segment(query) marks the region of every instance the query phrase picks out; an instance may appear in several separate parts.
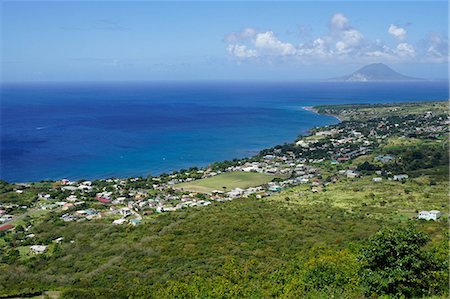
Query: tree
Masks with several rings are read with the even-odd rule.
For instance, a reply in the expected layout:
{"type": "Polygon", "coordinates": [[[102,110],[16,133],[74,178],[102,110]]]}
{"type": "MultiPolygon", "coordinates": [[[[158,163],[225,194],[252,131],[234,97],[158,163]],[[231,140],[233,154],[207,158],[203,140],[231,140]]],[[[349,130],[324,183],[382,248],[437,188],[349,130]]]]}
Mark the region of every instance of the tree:
{"type": "Polygon", "coordinates": [[[358,164],[357,170],[360,171],[366,172],[370,172],[378,170],[380,170],[380,167],[377,166],[366,161],[365,162],[359,165],[358,164]]]}
{"type": "Polygon", "coordinates": [[[441,275],[447,270],[446,266],[446,262],[438,260],[433,251],[425,251],[424,247],[430,240],[428,235],[418,230],[412,223],[406,226],[399,226],[392,228],[384,228],[370,238],[367,245],[363,249],[360,257],[363,264],[361,276],[368,296],[375,294],[380,295],[389,294],[397,297],[404,296],[408,298],[413,297],[421,297],[425,295],[431,295],[438,292],[439,288],[436,288],[436,282],[442,286],[446,281],[442,279],[446,275],[441,275]]]}

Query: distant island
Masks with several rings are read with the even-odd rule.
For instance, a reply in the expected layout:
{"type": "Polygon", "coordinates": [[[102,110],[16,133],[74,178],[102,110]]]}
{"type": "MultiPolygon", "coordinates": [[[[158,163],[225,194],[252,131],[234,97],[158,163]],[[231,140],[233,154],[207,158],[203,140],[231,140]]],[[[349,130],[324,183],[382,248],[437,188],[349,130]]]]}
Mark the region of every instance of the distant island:
{"type": "Polygon", "coordinates": [[[409,81],[422,81],[425,79],[411,77],[401,74],[397,72],[388,66],[382,63],[374,63],[365,66],[356,71],[349,75],[329,79],[330,81],[347,82],[370,82],[374,81],[379,82],[386,82],[409,81]]]}

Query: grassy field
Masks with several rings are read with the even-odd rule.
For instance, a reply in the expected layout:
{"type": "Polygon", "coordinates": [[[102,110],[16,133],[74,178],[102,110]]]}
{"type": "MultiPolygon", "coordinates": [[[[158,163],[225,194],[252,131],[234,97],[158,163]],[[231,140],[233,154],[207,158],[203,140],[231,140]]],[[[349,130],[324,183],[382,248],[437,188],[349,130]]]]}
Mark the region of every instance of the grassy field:
{"type": "Polygon", "coordinates": [[[406,219],[410,219],[417,214],[417,210],[435,210],[448,211],[448,198],[446,192],[448,185],[447,181],[442,181],[435,185],[430,186],[430,178],[425,176],[411,179],[404,182],[392,181],[385,180],[380,183],[372,183],[371,177],[367,177],[352,179],[343,178],[337,183],[328,185],[318,193],[313,193],[308,186],[301,186],[285,190],[279,194],[270,197],[269,199],[274,201],[283,202],[290,206],[297,204],[301,206],[307,206],[325,204],[345,210],[347,213],[358,214],[365,217],[385,220],[406,219]]]}
{"type": "Polygon", "coordinates": [[[183,183],[175,185],[175,188],[195,192],[203,192],[208,193],[214,190],[224,190],[229,191],[234,188],[245,188],[257,186],[270,182],[270,181],[277,176],[274,176],[266,174],[249,172],[232,172],[228,173],[224,173],[216,176],[198,180],[191,182],[183,183]]]}

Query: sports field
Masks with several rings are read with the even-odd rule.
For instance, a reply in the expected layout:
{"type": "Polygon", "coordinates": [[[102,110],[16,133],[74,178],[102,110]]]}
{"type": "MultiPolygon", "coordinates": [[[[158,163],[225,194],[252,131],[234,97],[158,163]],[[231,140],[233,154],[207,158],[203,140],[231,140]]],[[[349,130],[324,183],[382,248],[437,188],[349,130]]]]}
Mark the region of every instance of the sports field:
{"type": "Polygon", "coordinates": [[[175,188],[195,192],[201,192],[208,193],[214,190],[229,191],[235,188],[245,188],[258,186],[270,182],[275,176],[261,173],[245,172],[239,172],[233,172],[225,173],[211,177],[207,178],[179,184],[175,185],[175,188]]]}

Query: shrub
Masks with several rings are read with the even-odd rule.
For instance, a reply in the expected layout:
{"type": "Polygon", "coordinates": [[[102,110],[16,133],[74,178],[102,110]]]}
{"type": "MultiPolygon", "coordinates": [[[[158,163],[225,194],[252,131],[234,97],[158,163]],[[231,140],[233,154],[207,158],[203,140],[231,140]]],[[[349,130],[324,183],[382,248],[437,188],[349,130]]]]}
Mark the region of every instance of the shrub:
{"type": "Polygon", "coordinates": [[[436,288],[436,283],[445,288],[446,281],[444,280],[447,269],[446,262],[438,260],[432,251],[427,251],[423,248],[430,240],[428,235],[416,229],[414,225],[410,223],[409,225],[382,229],[370,238],[367,245],[363,249],[360,257],[363,264],[361,276],[364,285],[368,296],[377,295],[390,295],[398,297],[404,296],[408,298],[429,295],[439,292],[439,288],[436,288]]]}

